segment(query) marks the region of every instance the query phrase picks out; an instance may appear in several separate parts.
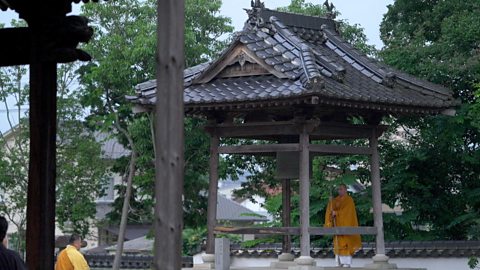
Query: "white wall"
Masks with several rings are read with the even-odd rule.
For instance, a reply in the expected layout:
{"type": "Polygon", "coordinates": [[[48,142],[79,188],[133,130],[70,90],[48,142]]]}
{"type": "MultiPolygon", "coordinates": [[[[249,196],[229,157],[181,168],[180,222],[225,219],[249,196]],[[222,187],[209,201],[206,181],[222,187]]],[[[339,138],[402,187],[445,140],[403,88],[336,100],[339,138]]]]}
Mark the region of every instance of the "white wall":
{"type": "MultiPolygon", "coordinates": [[[[470,270],[467,264],[469,258],[394,258],[389,261],[395,264],[400,268],[421,268],[429,270],[470,270]]],[[[269,267],[271,262],[277,261],[273,258],[255,258],[235,257],[231,258],[232,267],[269,267]]],[[[362,267],[368,264],[372,263],[371,259],[354,259],[352,267],[362,267]]],[[[316,259],[317,265],[320,266],[335,266],[335,263],[333,259],[316,259]]],[[[201,256],[200,254],[194,256],[194,264],[198,264],[202,263],[201,256]]]]}

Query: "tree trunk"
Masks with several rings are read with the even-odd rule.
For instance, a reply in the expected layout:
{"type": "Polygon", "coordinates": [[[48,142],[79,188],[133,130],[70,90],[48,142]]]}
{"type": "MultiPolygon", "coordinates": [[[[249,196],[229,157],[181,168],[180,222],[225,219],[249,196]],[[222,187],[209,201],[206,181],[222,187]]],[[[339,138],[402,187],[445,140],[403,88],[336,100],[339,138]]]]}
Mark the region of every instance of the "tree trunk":
{"type": "Polygon", "coordinates": [[[127,130],[123,128],[120,124],[118,113],[115,112],[109,102],[110,110],[114,113],[116,121],[115,122],[115,126],[118,131],[125,136],[126,140],[127,139],[132,152],[131,153],[130,163],[129,165],[125,195],[122,210],[121,219],[117,242],[117,246],[113,264],[112,270],[119,270],[121,262],[123,251],[123,247],[125,238],[125,234],[128,221],[128,213],[133,183],[133,179],[135,175],[136,169],[136,165],[137,153],[135,150],[133,139],[130,135],[127,130]]]}
{"type": "Polygon", "coordinates": [[[125,195],[123,205],[120,226],[118,236],[116,251],[113,265],[112,270],[119,270],[122,256],[123,252],[123,248],[128,218],[129,203],[131,195],[133,179],[135,172],[136,161],[137,155],[136,151],[132,149],[131,158],[129,168],[129,172],[127,178],[127,182],[125,195]]]}

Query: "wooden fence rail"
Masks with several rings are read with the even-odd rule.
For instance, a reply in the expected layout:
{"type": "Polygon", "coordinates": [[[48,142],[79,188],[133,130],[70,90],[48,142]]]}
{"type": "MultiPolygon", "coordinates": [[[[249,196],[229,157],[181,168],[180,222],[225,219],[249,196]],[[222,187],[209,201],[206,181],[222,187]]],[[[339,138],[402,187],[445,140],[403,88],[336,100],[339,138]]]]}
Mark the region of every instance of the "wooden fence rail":
{"type": "MultiPolygon", "coordinates": [[[[267,235],[300,235],[300,228],[296,227],[215,227],[215,234],[244,234],[267,235]]],[[[358,234],[363,235],[376,235],[376,227],[336,227],[332,228],[316,227],[310,227],[309,231],[311,235],[354,235],[358,234]]]]}

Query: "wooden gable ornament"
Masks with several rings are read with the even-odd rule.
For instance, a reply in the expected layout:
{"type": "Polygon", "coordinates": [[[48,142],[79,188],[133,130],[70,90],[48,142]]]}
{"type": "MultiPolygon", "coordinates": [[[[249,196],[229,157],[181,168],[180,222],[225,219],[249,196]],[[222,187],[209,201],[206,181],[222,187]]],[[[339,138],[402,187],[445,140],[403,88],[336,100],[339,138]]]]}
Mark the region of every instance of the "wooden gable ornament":
{"type": "Polygon", "coordinates": [[[266,64],[264,60],[260,58],[245,45],[239,42],[236,42],[222,54],[219,59],[211,64],[198,78],[193,81],[193,84],[204,84],[209,82],[216,78],[224,78],[239,77],[261,75],[267,75],[271,74],[279,78],[287,78],[286,75],[276,70],[270,65],[266,64]]]}

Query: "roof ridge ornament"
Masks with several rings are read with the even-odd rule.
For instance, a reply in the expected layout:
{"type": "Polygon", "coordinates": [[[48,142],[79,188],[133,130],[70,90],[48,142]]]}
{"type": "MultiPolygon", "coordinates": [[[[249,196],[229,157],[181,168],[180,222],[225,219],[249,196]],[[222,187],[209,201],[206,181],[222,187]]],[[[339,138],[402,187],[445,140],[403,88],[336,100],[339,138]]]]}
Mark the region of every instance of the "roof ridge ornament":
{"type": "Polygon", "coordinates": [[[335,7],[333,4],[328,2],[330,1],[326,0],[323,4],[327,11],[326,16],[329,19],[335,19],[337,15],[338,14],[334,11],[335,7]]]}
{"type": "Polygon", "coordinates": [[[265,4],[262,1],[258,0],[251,0],[251,7],[255,9],[256,8],[262,9],[265,8],[265,4]]]}
{"type": "Polygon", "coordinates": [[[248,19],[245,24],[244,28],[251,29],[260,29],[265,27],[266,23],[264,19],[260,16],[261,12],[265,9],[265,3],[260,0],[251,0],[251,9],[245,9],[248,15],[248,19]]]}
{"type": "Polygon", "coordinates": [[[391,88],[393,88],[395,85],[397,80],[397,76],[396,74],[392,72],[387,72],[383,78],[383,84],[388,87],[391,88]]]}

